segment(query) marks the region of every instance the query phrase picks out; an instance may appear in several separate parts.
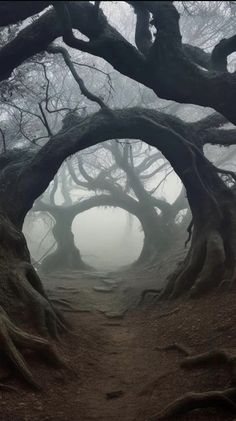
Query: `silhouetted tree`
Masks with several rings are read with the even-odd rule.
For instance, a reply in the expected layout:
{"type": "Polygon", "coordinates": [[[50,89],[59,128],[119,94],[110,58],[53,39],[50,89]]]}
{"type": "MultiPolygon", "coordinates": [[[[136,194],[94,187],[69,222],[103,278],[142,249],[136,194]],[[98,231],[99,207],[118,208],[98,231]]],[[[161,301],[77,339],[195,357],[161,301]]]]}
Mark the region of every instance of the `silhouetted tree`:
{"type": "MultiPolygon", "coordinates": [[[[207,144],[227,146],[235,144],[235,129],[225,129],[221,127],[227,121],[236,124],[236,110],[234,106],[235,90],[235,73],[230,73],[227,68],[227,58],[235,49],[235,35],[218,42],[209,54],[198,47],[182,43],[179,21],[179,14],[173,2],[128,2],[136,13],[136,47],[110,25],[102,10],[90,2],[55,2],[51,8],[20,30],[0,50],[0,79],[5,80],[11,77],[14,70],[37,53],[61,54],[84,95],[101,109],[84,117],[80,116],[53,135],[48,131],[48,142],[40,148],[36,148],[7,151],[0,156],[0,184],[1,188],[0,203],[1,255],[0,264],[1,282],[0,289],[2,346],[17,368],[29,383],[35,385],[34,379],[14,346],[19,344],[53,352],[48,342],[28,335],[14,326],[3,309],[7,310],[10,317],[22,318],[20,309],[25,302],[24,317],[38,322],[38,326],[44,334],[49,331],[56,334],[57,326],[63,325],[60,317],[47,299],[40,280],[32,267],[28,250],[21,228],[26,214],[32,207],[35,200],[43,193],[65,159],[76,152],[106,140],[115,139],[140,139],[160,150],[183,182],[193,217],[191,246],[185,260],[168,283],[161,297],[175,297],[189,290],[193,296],[199,295],[226,281],[231,285],[235,282],[235,237],[236,231],[235,195],[232,186],[236,176],[231,172],[217,168],[204,156],[203,147],[207,144]],[[160,98],[212,108],[223,115],[214,114],[194,123],[187,123],[180,119],[152,109],[136,107],[123,109],[110,109],[100,96],[91,93],[78,74],[66,48],[49,45],[60,36],[68,46],[104,59],[119,72],[151,89],[160,98]],[[79,30],[89,41],[78,39],[73,34],[72,28],[79,30]],[[150,36],[151,25],[157,31],[150,36]],[[33,311],[34,318],[29,318],[33,311]]],[[[44,2],[0,2],[0,26],[14,24],[44,10],[52,3],[44,2]]]]}

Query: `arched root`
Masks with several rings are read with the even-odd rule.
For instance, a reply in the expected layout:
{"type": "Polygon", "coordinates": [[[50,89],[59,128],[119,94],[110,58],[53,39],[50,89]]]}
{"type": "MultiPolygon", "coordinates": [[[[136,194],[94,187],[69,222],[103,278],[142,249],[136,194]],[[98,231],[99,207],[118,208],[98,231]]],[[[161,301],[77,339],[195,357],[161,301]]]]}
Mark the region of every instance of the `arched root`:
{"type": "Polygon", "coordinates": [[[175,417],[179,416],[191,411],[198,409],[215,407],[228,410],[235,414],[236,414],[236,388],[230,388],[223,391],[212,391],[201,393],[193,393],[195,392],[188,393],[177,399],[169,405],[161,412],[147,419],[146,421],[159,421],[171,418],[175,419],[175,417]]]}
{"type": "Polygon", "coordinates": [[[220,349],[218,350],[212,350],[208,352],[203,353],[191,356],[189,356],[182,361],[181,367],[188,369],[190,369],[208,364],[226,364],[229,368],[231,377],[231,381],[234,385],[236,382],[236,355],[228,351],[229,350],[220,349]]]}
{"type": "MultiPolygon", "coordinates": [[[[190,411],[206,408],[224,408],[236,414],[236,387],[232,387],[225,390],[219,391],[210,391],[199,393],[192,392],[185,394],[167,406],[164,410],[148,419],[147,421],[158,421],[176,417],[184,414],[190,411]]],[[[190,350],[181,344],[174,343],[165,347],[156,348],[163,351],[176,350],[187,356],[181,363],[181,367],[185,369],[192,369],[192,368],[205,366],[209,364],[226,364],[229,368],[232,384],[236,384],[236,355],[224,349],[214,350],[195,355],[191,355],[190,350]]]]}
{"type": "Polygon", "coordinates": [[[47,359],[56,366],[61,367],[65,366],[65,364],[58,354],[54,348],[48,341],[44,339],[27,333],[17,327],[9,318],[7,314],[0,305],[0,349],[2,349],[13,365],[18,373],[19,373],[30,386],[36,389],[40,389],[40,387],[37,382],[36,382],[23,357],[18,350],[17,347],[31,349],[39,352],[47,359]]]}

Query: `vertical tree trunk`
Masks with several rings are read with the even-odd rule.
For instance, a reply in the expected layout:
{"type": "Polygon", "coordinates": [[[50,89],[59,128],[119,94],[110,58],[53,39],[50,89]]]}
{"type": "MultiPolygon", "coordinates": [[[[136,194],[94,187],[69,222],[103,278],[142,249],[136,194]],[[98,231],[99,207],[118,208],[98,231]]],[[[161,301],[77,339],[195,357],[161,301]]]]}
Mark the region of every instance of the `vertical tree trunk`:
{"type": "Polygon", "coordinates": [[[193,218],[193,228],[191,245],[185,260],[170,279],[161,297],[177,297],[185,292],[190,291],[191,296],[196,297],[222,284],[227,284],[231,286],[235,283],[236,277],[236,197],[233,191],[227,187],[217,174],[215,170],[209,166],[201,165],[201,175],[200,175],[202,182],[197,184],[194,180],[196,174],[186,180],[186,184],[187,194],[193,218]]]}
{"type": "Polygon", "coordinates": [[[62,270],[88,270],[89,266],[84,263],[81,257],[79,249],[75,246],[74,235],[72,231],[72,225],[74,217],[74,213],[70,212],[70,208],[63,208],[54,209],[53,216],[55,220],[55,224],[52,231],[57,244],[57,249],[51,254],[46,257],[42,262],[40,269],[43,273],[47,273],[54,272],[62,270]]]}

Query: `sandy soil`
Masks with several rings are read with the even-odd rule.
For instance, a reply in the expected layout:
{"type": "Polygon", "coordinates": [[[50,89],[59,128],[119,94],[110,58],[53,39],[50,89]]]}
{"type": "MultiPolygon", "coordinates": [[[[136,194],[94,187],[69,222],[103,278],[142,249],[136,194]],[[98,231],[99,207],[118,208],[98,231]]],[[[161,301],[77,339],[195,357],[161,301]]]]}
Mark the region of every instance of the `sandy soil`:
{"type": "MultiPolygon", "coordinates": [[[[33,392],[20,380],[12,376],[6,383],[17,388],[16,392],[0,391],[1,421],[32,421],[36,420],[65,421],[145,421],[183,393],[190,391],[203,391],[226,388],[229,384],[230,376],[225,366],[214,366],[188,371],[181,369],[180,364],[183,357],[176,351],[162,351],[157,348],[177,342],[189,347],[193,353],[220,347],[228,348],[234,351],[236,344],[236,318],[235,303],[236,293],[214,295],[200,300],[175,302],[170,305],[150,304],[149,299],[141,308],[135,306],[140,295],[140,284],[135,290],[134,277],[130,277],[129,285],[125,281],[124,274],[110,277],[106,274],[73,274],[56,275],[46,282],[49,293],[54,300],[65,299],[61,307],[68,311],[68,303],[73,307],[73,312],[66,313],[72,324],[76,335],[65,335],[57,345],[72,371],[54,369],[38,357],[31,354],[25,355],[36,378],[43,387],[43,392],[33,392]],[[177,309],[168,315],[165,313],[177,309]]],[[[219,409],[194,411],[174,420],[210,420],[215,421],[235,419],[235,415],[219,409]]]]}

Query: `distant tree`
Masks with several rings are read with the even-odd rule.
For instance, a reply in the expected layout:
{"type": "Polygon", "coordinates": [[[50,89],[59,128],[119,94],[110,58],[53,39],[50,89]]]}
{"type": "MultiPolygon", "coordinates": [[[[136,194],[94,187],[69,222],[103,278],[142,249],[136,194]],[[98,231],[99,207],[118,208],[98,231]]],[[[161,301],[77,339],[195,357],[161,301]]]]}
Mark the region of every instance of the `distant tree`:
{"type": "Polygon", "coordinates": [[[156,193],[171,172],[170,167],[161,154],[146,147],[140,142],[133,144],[126,141],[123,142],[105,142],[95,149],[91,149],[87,154],[75,156],[74,160],[69,160],[55,179],[53,187],[49,193],[36,201],[32,210],[37,218],[38,212],[46,212],[53,220],[54,225],[52,231],[56,244],[56,250],[41,259],[40,270],[48,272],[64,269],[89,269],[82,260],[78,249],[75,245],[72,230],[72,225],[75,217],[89,209],[101,206],[117,207],[125,210],[139,219],[144,235],[144,242],[142,252],[135,264],[154,263],[160,254],[168,250],[176,241],[184,225],[176,223],[176,216],[182,210],[188,208],[183,188],[172,206],[165,200],[156,196],[156,193]],[[93,196],[82,200],[72,201],[71,194],[76,186],[88,192],[92,192],[93,196]],[[60,184],[60,192],[63,197],[63,205],[57,205],[55,201],[55,195],[58,189],[60,184]],[[154,183],[157,175],[162,175],[156,187],[148,191],[148,183],[154,183]]]}

